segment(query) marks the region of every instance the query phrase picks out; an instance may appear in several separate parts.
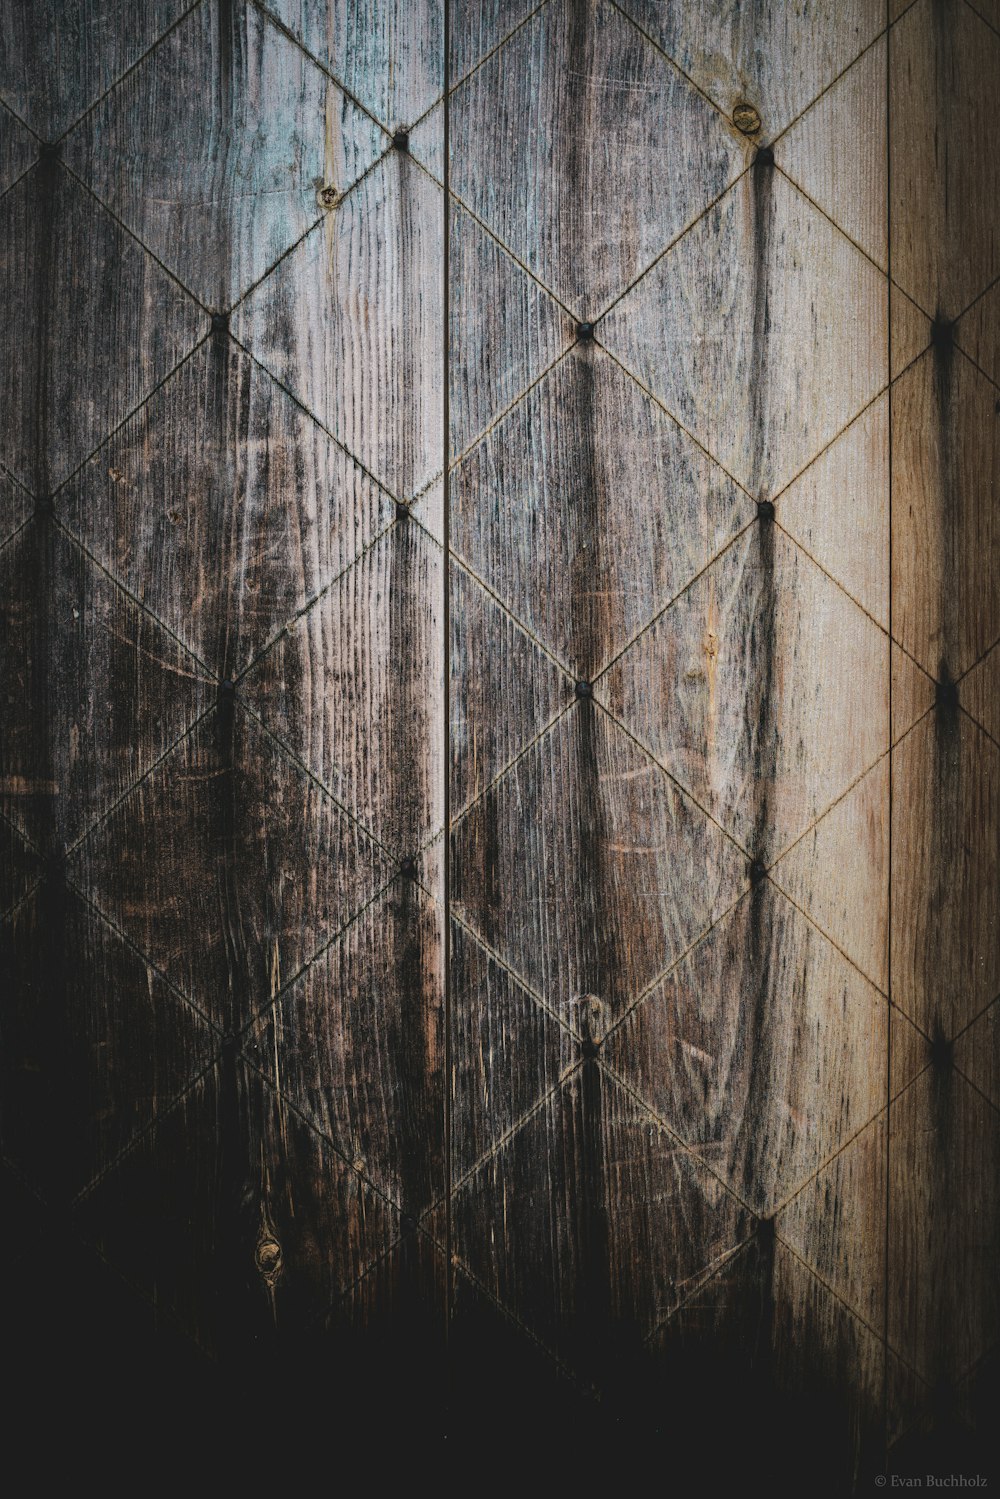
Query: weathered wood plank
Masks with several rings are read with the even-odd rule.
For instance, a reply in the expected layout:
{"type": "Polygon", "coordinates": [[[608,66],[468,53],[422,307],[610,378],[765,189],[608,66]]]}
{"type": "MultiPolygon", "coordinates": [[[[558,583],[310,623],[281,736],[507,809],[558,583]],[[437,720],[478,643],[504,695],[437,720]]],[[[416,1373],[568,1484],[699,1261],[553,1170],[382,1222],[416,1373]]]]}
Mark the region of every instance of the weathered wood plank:
{"type": "Polygon", "coordinates": [[[987,122],[1000,72],[1000,39],[971,7],[942,0],[919,0],[890,32],[891,251],[894,278],[934,321],[928,347],[892,388],[893,633],[936,682],[935,704],[893,753],[891,973],[893,999],[930,1037],[929,1065],[895,1101],[890,1111],[887,1324],[888,1343],[911,1374],[891,1381],[889,1413],[894,1462],[922,1472],[976,1450],[970,1429],[992,1432],[988,1406],[993,1353],[998,1343],[997,1223],[998,1116],[994,1105],[966,1079],[990,1090],[990,1026],[979,1020],[999,990],[997,845],[1000,834],[1000,749],[977,724],[991,725],[989,652],[1000,632],[996,503],[998,459],[996,389],[990,382],[993,335],[989,286],[1000,267],[997,165],[987,122]]]}
{"type": "Polygon", "coordinates": [[[97,907],[223,1031],[242,1028],[389,879],[393,868],[376,844],[315,785],[248,713],[233,706],[228,696],[81,846],[71,861],[71,875],[97,907]]]}
{"type": "Polygon", "coordinates": [[[877,761],[888,745],[888,643],[872,621],[764,513],[686,591],[598,684],[597,691],[629,729],[755,858],[769,864],[877,761]]]}
{"type": "Polygon", "coordinates": [[[550,1350],[560,1356],[585,1382],[602,1386],[638,1357],[643,1339],[659,1324],[706,1267],[746,1237],[750,1217],[726,1189],[590,1056],[522,1129],[454,1193],[454,1245],[462,1265],[550,1350]]]}
{"type": "Polygon", "coordinates": [[[624,0],[624,7],[730,119],[738,102],[750,103],[760,116],[762,138],[771,140],[802,111],[872,42],[886,22],[884,0],[823,0],[818,5],[799,0],[779,6],[730,4],[728,0],[713,0],[700,4],[674,4],[669,0],[624,0]]]}
{"type": "Polygon", "coordinates": [[[886,102],[886,41],[881,37],[815,102],[775,144],[777,165],[883,270],[887,268],[888,238],[885,160],[887,115],[886,102]]]}
{"type": "Polygon", "coordinates": [[[195,659],[84,555],[48,510],[43,510],[0,552],[0,634],[5,665],[2,694],[4,727],[0,748],[0,794],[6,815],[44,855],[55,856],[70,846],[143,775],[211,704],[214,688],[195,659]]]}
{"type": "Polygon", "coordinates": [[[767,1217],[877,1114],[884,1101],[889,1009],[874,989],[767,880],[761,880],[663,980],[606,1043],[608,1064],[758,1216],[767,1217]]]}
{"type": "Polygon", "coordinates": [[[360,4],[355,0],[268,0],[268,9],[391,131],[412,126],[438,98],[443,88],[444,45],[443,0],[379,0],[360,4]]]}
{"type": "Polygon", "coordinates": [[[441,469],[443,452],[443,207],[441,190],[403,149],[394,149],[316,228],[237,311],[232,324],[237,337],[399,500],[410,500],[441,469]]]}
{"type": "Polygon", "coordinates": [[[777,170],[767,152],[761,152],[745,175],[602,321],[598,336],[756,499],[771,499],[859,414],[886,383],[886,278],[777,170]]]}
{"type": "Polygon", "coordinates": [[[307,56],[251,3],[197,6],[123,83],[109,93],[68,138],[64,159],[204,305],[226,310],[324,215],[322,191],[343,195],[390,144],[384,131],[340,92],[307,56]]]}
{"type": "Polygon", "coordinates": [[[927,315],[954,321],[1000,272],[1000,230],[995,205],[1000,192],[1000,160],[987,147],[1000,62],[1000,37],[962,0],[918,0],[890,31],[890,97],[892,275],[927,315]]]}
{"type": "Polygon", "coordinates": [[[441,550],[405,512],[367,553],[326,592],[276,643],[247,680],[247,696],[264,722],[396,858],[413,857],[442,828],[444,743],[443,710],[443,575],[441,550]]]}
{"type": "Polygon", "coordinates": [[[5,415],[0,440],[0,461],[37,496],[51,493],[192,349],[209,324],[188,296],[168,278],[53,157],[47,156],[0,200],[0,280],[9,314],[2,325],[0,395],[5,415]]]}
{"type": "Polygon", "coordinates": [[[451,106],[451,138],[458,144],[451,161],[451,179],[454,192],[579,319],[594,321],[611,300],[620,295],[676,235],[731,182],[743,163],[744,141],[614,7],[602,0],[546,5],[456,91],[451,106]],[[624,163],[629,188],[622,192],[624,163]],[[669,171],[664,152],[669,140],[669,171]]]}
{"type": "Polygon", "coordinates": [[[577,344],[470,453],[453,474],[451,485],[451,540],[455,551],[574,676],[590,682],[726,544],[753,513],[749,500],[603,350],[590,341],[577,344]]]}
{"type": "Polygon", "coordinates": [[[139,8],[124,0],[49,0],[11,0],[5,6],[0,51],[0,95],[44,140],[56,140],[183,15],[188,0],[149,0],[139,8]]]}
{"type": "Polygon", "coordinates": [[[219,329],[72,480],[60,498],[60,519],[101,564],[221,678],[236,678],[297,614],[359,554],[393,519],[393,503],[302,409],[219,329]]]}
{"type": "Polygon", "coordinates": [[[339,1157],[401,1213],[415,1219],[435,1204],[445,1191],[443,1120],[444,1056],[441,975],[443,935],[440,910],[413,880],[400,875],[388,891],[327,948],[249,1034],[245,1052],[278,1091],[335,1147],[339,1157]]]}
{"type": "Polygon", "coordinates": [[[584,697],[518,761],[454,828],[452,851],[453,908],[534,992],[580,1034],[593,1003],[599,1012],[594,1032],[602,1031],[735,901],[748,879],[746,862],[737,849],[610,719],[594,701],[584,697]]]}

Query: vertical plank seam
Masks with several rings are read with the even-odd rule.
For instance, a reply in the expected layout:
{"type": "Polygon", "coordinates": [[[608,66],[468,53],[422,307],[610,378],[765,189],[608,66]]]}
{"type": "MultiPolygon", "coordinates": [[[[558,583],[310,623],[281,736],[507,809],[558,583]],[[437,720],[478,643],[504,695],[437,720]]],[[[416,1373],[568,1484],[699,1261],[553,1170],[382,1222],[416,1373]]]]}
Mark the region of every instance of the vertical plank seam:
{"type": "Polygon", "coordinates": [[[443,947],[444,1071],[443,1113],[445,1186],[445,1274],[443,1404],[442,1416],[446,1428],[450,1423],[450,1331],[453,1289],[452,1158],[452,1054],[450,825],[451,819],[451,715],[450,692],[451,649],[450,478],[450,239],[451,208],[450,185],[450,92],[451,0],[443,0],[443,82],[442,111],[443,155],[443,220],[442,437],[443,455],[442,478],[443,612],[443,808],[444,830],[442,861],[444,938],[443,947]]]}
{"type": "Polygon", "coordinates": [[[891,52],[893,41],[891,18],[891,0],[886,0],[885,159],[886,185],[886,270],[889,300],[887,304],[886,349],[889,380],[887,396],[888,506],[888,632],[890,643],[888,655],[888,805],[886,985],[891,1021],[887,1027],[885,1068],[886,1110],[883,1281],[883,1444],[885,1469],[889,1461],[890,1410],[889,1403],[889,1282],[890,1248],[892,1081],[892,921],[893,795],[893,692],[892,688],[893,588],[893,441],[893,407],[891,294],[893,265],[893,238],[891,172],[891,52]]]}

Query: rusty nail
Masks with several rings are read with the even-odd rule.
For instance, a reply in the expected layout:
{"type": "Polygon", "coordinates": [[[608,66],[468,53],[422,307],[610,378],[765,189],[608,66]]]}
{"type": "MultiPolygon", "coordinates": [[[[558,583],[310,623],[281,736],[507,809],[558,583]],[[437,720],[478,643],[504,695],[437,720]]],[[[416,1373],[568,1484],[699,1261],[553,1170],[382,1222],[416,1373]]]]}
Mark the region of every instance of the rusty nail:
{"type": "Polygon", "coordinates": [[[734,108],[732,119],[734,126],[742,133],[749,136],[758,133],[761,128],[761,118],[756,108],[748,102],[740,101],[734,108]]]}
{"type": "Polygon", "coordinates": [[[331,185],[324,185],[318,192],[318,201],[320,206],[326,210],[331,210],[337,207],[340,199],[340,195],[335,187],[331,185]]]}

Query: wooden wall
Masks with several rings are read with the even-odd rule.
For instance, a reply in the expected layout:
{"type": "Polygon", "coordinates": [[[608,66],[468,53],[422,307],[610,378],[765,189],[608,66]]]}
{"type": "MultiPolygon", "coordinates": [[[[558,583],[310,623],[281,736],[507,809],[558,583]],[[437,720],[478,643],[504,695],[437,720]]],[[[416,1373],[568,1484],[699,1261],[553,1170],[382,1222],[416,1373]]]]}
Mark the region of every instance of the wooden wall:
{"type": "Polygon", "coordinates": [[[457,1451],[463,1438],[651,1444],[666,1476],[679,1441],[704,1454],[705,1481],[749,1475],[775,1492],[867,1492],[876,1474],[987,1473],[997,1381],[1000,630],[1000,158],[991,143],[1000,79],[1000,14],[992,0],[372,0],[2,0],[0,36],[0,392],[2,1122],[11,1360],[26,1391],[85,1384],[99,1354],[121,1385],[233,1395],[244,1420],[260,1388],[347,1434],[369,1419],[457,1451]]]}

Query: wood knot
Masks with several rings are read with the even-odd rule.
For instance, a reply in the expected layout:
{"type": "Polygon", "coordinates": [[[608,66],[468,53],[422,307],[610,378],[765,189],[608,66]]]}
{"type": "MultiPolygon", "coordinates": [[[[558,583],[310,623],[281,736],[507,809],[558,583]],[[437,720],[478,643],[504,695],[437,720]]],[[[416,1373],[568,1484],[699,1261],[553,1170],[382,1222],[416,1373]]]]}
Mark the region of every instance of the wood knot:
{"type": "Polygon", "coordinates": [[[745,135],[750,136],[757,134],[761,128],[761,118],[757,109],[747,101],[740,101],[735,106],[732,117],[732,122],[736,129],[745,135]]]}
{"type": "Polygon", "coordinates": [[[274,1238],[265,1235],[258,1241],[255,1253],[255,1258],[257,1269],[266,1282],[270,1285],[274,1284],[281,1270],[282,1258],[281,1246],[274,1238]]]}
{"type": "Polygon", "coordinates": [[[597,995],[584,995],[580,1001],[580,1016],[581,1050],[585,1058],[595,1058],[605,1033],[605,1006],[597,995]]]}
{"type": "Polygon", "coordinates": [[[318,190],[317,199],[320,207],[327,211],[335,209],[338,205],[340,200],[340,195],[337,189],[332,185],[328,184],[323,186],[318,190]]]}

